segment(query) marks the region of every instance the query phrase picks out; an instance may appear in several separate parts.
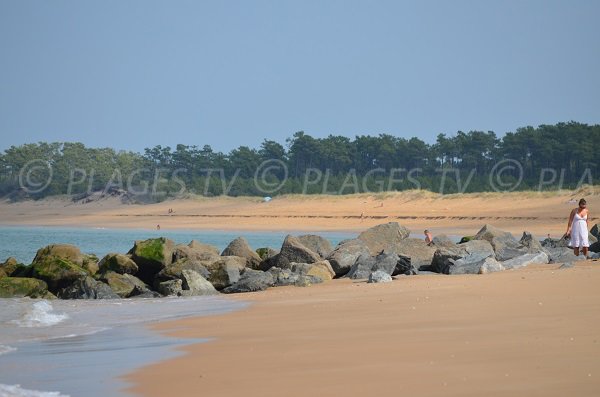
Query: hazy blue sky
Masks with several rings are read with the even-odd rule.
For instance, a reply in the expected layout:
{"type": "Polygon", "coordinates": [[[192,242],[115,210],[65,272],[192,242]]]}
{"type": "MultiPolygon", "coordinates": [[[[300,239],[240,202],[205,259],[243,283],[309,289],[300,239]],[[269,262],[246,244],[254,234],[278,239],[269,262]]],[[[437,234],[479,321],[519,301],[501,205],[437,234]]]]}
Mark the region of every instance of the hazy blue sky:
{"type": "Polygon", "coordinates": [[[521,126],[546,124],[572,120],[595,124],[600,122],[600,1],[329,1],[148,1],[56,1],[0,0],[0,150],[16,144],[41,141],[80,141],[92,147],[105,146],[138,151],[159,144],[210,145],[225,152],[242,144],[257,148],[265,137],[282,142],[300,129],[314,136],[390,133],[402,137],[417,136],[431,144],[438,133],[454,134],[457,130],[493,130],[500,136],[521,126]]]}

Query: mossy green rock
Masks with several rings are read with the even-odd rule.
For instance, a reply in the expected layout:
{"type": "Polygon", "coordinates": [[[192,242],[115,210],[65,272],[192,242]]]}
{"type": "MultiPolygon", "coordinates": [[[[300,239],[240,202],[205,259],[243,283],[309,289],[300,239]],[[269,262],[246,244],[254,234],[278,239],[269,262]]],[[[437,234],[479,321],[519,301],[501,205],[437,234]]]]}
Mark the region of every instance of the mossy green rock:
{"type": "Polygon", "coordinates": [[[43,261],[32,264],[33,270],[32,275],[36,278],[45,281],[48,285],[48,289],[52,292],[56,292],[60,289],[69,285],[73,282],[88,275],[88,272],[81,267],[67,260],[56,257],[52,258],[45,258],[43,261]]]}
{"type": "Polygon", "coordinates": [[[34,264],[41,263],[46,261],[50,261],[55,258],[59,258],[63,260],[68,261],[78,266],[83,266],[84,260],[84,256],[79,249],[75,246],[67,244],[53,244],[40,249],[37,251],[36,256],[33,261],[34,264]]]}
{"type": "Polygon", "coordinates": [[[32,278],[8,277],[0,278],[0,298],[26,297],[37,298],[42,298],[48,295],[48,286],[44,281],[32,278]]]}
{"type": "Polygon", "coordinates": [[[138,267],[136,263],[129,257],[125,255],[114,253],[110,253],[105,256],[99,263],[99,272],[104,273],[111,271],[121,274],[134,274],[138,272],[138,267]]]}
{"type": "Polygon", "coordinates": [[[142,280],[148,284],[152,283],[155,275],[167,266],[171,264],[174,250],[176,244],[171,240],[162,237],[140,241],[136,241],[134,246],[129,252],[131,258],[138,267],[138,272],[136,275],[142,280]]]}

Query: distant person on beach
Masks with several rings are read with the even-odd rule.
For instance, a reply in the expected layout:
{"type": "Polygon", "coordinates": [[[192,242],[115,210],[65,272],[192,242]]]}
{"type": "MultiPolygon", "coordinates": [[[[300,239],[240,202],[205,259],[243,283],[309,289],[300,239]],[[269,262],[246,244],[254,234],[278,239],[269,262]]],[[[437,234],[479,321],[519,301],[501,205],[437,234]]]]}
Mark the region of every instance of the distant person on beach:
{"type": "Polygon", "coordinates": [[[428,246],[429,246],[433,244],[433,239],[432,235],[430,231],[426,229],[425,231],[424,229],[425,241],[428,246]]]}
{"type": "Polygon", "coordinates": [[[570,214],[567,229],[566,236],[570,238],[570,245],[573,249],[576,256],[579,256],[579,252],[581,247],[585,258],[588,254],[589,241],[588,236],[589,212],[587,208],[586,200],[582,198],[579,202],[578,207],[573,209],[570,214]]]}
{"type": "Polygon", "coordinates": [[[156,229],[159,230],[160,230],[160,226],[161,225],[157,224],[156,229]]]}

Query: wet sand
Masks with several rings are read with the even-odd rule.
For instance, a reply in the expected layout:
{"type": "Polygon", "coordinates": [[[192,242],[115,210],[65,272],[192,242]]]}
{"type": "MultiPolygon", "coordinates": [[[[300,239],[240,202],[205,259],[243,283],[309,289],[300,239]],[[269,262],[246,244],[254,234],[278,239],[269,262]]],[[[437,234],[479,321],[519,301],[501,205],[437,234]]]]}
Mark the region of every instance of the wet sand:
{"type": "Polygon", "coordinates": [[[485,275],[444,276],[440,275],[403,276],[388,284],[368,284],[344,279],[305,288],[287,287],[229,297],[251,302],[249,309],[225,315],[181,320],[157,325],[155,329],[173,336],[211,338],[211,342],[185,347],[185,356],[149,366],[125,377],[135,383],[131,391],[143,396],[188,395],[231,396],[339,396],[402,396],[597,396],[600,389],[600,262],[587,261],[569,269],[557,270],[558,265],[546,265],[485,275]]]}

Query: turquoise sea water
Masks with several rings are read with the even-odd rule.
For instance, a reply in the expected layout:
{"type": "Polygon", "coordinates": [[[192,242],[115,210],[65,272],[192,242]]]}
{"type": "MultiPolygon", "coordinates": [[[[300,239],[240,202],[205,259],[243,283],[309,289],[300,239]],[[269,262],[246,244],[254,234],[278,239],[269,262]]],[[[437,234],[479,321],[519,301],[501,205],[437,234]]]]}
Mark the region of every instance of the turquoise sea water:
{"type": "MultiPolygon", "coordinates": [[[[247,304],[218,297],[102,300],[66,300],[0,299],[0,397],[127,396],[123,389],[127,385],[118,377],[141,366],[179,354],[174,348],[183,344],[202,342],[198,340],[188,340],[166,337],[147,330],[145,325],[167,320],[191,316],[213,315],[243,308],[247,304]]],[[[12,256],[22,263],[30,263],[39,248],[56,243],[74,244],[86,253],[92,253],[100,257],[110,252],[126,253],[136,240],[164,236],[178,243],[187,243],[194,239],[224,249],[235,237],[244,236],[253,248],[266,247],[279,248],[288,232],[183,231],[128,229],[97,229],[50,227],[0,227],[0,261],[12,256]]],[[[319,233],[334,245],[344,239],[356,237],[353,233],[319,233]]]]}
{"type": "MultiPolygon", "coordinates": [[[[72,244],[80,248],[83,253],[95,254],[100,258],[109,252],[126,253],[133,245],[134,241],[144,239],[163,236],[171,239],[178,243],[188,243],[194,239],[204,243],[213,245],[222,250],[234,239],[240,236],[245,237],[252,248],[269,247],[279,249],[288,232],[238,232],[224,231],[160,230],[134,229],[98,229],[54,227],[0,227],[0,262],[13,255],[20,263],[30,264],[38,249],[50,244],[61,243],[72,244]]],[[[329,240],[334,246],[341,240],[356,237],[356,233],[330,232],[319,232],[318,234],[329,240]]],[[[307,234],[303,232],[290,233],[296,235],[307,234]]]]}

